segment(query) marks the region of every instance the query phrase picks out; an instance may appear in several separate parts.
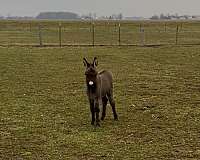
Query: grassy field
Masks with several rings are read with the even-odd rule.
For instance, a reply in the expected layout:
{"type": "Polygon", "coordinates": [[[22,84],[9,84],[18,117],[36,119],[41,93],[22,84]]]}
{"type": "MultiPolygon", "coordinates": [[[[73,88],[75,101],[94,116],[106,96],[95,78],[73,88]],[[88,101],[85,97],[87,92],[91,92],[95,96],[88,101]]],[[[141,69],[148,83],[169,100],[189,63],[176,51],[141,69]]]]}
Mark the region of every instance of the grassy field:
{"type": "Polygon", "coordinates": [[[200,159],[200,133],[199,129],[200,123],[200,53],[199,55],[200,46],[167,46],[163,47],[77,47],[55,48],[46,48],[0,47],[0,147],[0,159],[5,160],[32,159],[42,160],[45,159],[66,159],[73,160],[86,159],[90,160],[97,159],[181,159],[200,159]],[[119,122],[114,122],[111,109],[108,105],[107,116],[99,128],[95,128],[90,125],[90,114],[89,107],[85,91],[84,68],[82,61],[84,56],[91,60],[94,55],[98,57],[99,65],[99,69],[108,69],[112,71],[114,76],[114,96],[116,100],[116,106],[119,116],[119,122]]]}
{"type": "MultiPolygon", "coordinates": [[[[142,37],[144,37],[144,44],[149,45],[171,45],[176,43],[176,34],[177,24],[179,27],[178,40],[178,44],[200,44],[200,31],[199,29],[200,25],[200,21],[133,21],[94,21],[94,45],[119,45],[119,23],[121,24],[120,33],[120,45],[141,45],[142,37]],[[139,30],[144,29],[144,36],[139,30]]],[[[39,26],[41,26],[42,44],[45,45],[59,45],[59,24],[61,24],[61,41],[62,45],[93,45],[93,35],[92,22],[88,21],[77,21],[73,22],[57,21],[0,21],[0,46],[27,45],[32,46],[39,45],[39,26]]]]}

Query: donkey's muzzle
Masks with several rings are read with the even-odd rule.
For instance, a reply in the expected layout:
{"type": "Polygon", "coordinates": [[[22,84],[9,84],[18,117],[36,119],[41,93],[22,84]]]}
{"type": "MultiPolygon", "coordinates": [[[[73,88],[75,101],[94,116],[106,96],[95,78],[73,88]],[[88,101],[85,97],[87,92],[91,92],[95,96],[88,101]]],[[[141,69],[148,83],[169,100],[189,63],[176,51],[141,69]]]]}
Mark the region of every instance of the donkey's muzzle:
{"type": "Polygon", "coordinates": [[[89,81],[89,85],[91,86],[95,83],[93,81],[89,81]]]}

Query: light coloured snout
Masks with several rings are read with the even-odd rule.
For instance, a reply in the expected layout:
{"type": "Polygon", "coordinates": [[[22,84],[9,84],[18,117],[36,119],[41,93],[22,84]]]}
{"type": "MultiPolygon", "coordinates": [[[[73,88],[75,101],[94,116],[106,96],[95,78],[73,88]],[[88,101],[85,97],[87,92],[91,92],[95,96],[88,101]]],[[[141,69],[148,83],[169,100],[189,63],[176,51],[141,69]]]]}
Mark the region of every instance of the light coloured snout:
{"type": "Polygon", "coordinates": [[[95,83],[93,81],[89,81],[89,85],[93,86],[92,85],[95,83]]]}

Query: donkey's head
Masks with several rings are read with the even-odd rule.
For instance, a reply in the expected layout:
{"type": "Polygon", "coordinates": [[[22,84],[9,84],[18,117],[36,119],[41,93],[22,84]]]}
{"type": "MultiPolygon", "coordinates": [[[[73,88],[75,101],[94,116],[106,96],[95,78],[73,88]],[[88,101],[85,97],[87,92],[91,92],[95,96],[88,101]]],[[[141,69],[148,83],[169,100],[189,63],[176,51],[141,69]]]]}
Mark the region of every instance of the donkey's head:
{"type": "Polygon", "coordinates": [[[96,86],[96,78],[98,73],[96,69],[96,68],[98,64],[97,58],[95,56],[94,59],[92,63],[90,63],[85,59],[87,58],[83,58],[83,62],[85,67],[86,67],[85,76],[86,74],[86,81],[87,85],[93,87],[91,86],[96,86]]]}

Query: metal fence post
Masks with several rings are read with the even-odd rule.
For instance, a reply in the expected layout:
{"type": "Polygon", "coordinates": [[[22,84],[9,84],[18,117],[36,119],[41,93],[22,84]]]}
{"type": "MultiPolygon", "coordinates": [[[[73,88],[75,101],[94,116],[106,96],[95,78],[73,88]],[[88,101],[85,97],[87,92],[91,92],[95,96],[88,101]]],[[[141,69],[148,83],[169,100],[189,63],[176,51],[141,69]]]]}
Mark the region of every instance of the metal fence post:
{"type": "Polygon", "coordinates": [[[145,46],[145,32],[144,28],[139,29],[142,31],[140,31],[141,39],[141,46],[145,46]]]}
{"type": "Polygon", "coordinates": [[[41,30],[42,28],[40,23],[38,27],[39,33],[39,45],[42,46],[43,45],[42,40],[42,31],[41,30]]]}
{"type": "Polygon", "coordinates": [[[178,43],[178,36],[179,26],[177,24],[176,31],[176,46],[178,43]]]}
{"type": "Polygon", "coordinates": [[[32,29],[32,24],[30,23],[29,25],[30,29],[29,27],[31,33],[32,29]]]}
{"type": "Polygon", "coordinates": [[[119,22],[119,27],[118,32],[119,30],[118,37],[119,47],[121,44],[121,24],[119,22]]]}
{"type": "Polygon", "coordinates": [[[62,47],[62,34],[61,36],[62,32],[62,26],[60,22],[59,24],[59,46],[62,47]]]}
{"type": "Polygon", "coordinates": [[[92,24],[92,44],[94,47],[95,43],[95,30],[94,21],[92,24]]]}

